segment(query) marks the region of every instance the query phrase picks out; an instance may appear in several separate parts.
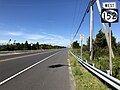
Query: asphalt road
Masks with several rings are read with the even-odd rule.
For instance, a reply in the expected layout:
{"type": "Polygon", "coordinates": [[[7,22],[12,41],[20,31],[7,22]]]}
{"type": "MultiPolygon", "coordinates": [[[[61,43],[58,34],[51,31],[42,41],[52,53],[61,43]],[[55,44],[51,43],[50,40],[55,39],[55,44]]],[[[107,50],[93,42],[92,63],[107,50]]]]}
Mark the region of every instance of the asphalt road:
{"type": "MultiPolygon", "coordinates": [[[[24,56],[24,55],[35,54],[35,53],[47,52],[51,50],[39,50],[39,51],[20,52],[16,54],[13,53],[11,54],[9,53],[9,54],[3,54],[0,56],[0,60],[7,59],[7,58],[13,58],[13,57],[24,56]]],[[[52,51],[52,50],[51,51],[52,51]]],[[[54,50],[53,51],[54,51],[54,50]]]]}
{"type": "Polygon", "coordinates": [[[69,67],[67,60],[67,49],[62,49],[64,50],[60,50],[49,52],[50,51],[46,52],[34,53],[28,55],[17,56],[17,57],[13,55],[13,57],[2,59],[0,59],[0,83],[3,82],[5,82],[4,83],[0,85],[0,90],[71,90],[72,84],[70,80],[68,67],[69,67]],[[34,64],[37,63],[34,67],[32,67],[30,66],[34,64]],[[17,76],[14,77],[12,79],[10,79],[13,75],[15,75],[17,76]],[[25,69],[30,67],[28,70],[25,69]],[[17,73],[18,75],[19,72],[19,76],[15,74],[17,73]],[[20,73],[22,71],[24,71],[25,72],[20,73]],[[10,80],[7,80],[9,77],[10,80]],[[27,70],[25,71],[23,70],[27,70]],[[11,58],[13,59],[10,59],[11,58]]]}

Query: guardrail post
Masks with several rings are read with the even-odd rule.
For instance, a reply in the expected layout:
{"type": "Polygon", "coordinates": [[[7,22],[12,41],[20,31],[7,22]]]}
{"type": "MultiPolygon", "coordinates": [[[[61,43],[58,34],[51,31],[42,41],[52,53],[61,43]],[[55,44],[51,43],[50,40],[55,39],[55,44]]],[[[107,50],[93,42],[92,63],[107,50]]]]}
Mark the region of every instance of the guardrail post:
{"type": "Polygon", "coordinates": [[[92,66],[95,67],[94,63],[92,63],[92,66]]]}
{"type": "Polygon", "coordinates": [[[88,65],[87,60],[82,60],[80,59],[74,54],[70,51],[71,53],[80,63],[81,64],[87,69],[103,80],[113,87],[117,89],[118,90],[120,90],[120,80],[117,79],[107,74],[110,74],[110,70],[104,70],[102,71],[94,67],[93,68],[94,64],[89,64],[88,65]]]}

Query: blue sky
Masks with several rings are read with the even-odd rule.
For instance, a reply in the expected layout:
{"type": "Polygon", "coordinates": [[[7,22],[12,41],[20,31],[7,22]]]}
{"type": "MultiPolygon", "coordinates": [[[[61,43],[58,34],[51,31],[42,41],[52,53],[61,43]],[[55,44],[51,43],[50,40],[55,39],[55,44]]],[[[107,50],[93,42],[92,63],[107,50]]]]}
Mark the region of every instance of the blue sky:
{"type": "MultiPolygon", "coordinates": [[[[4,43],[8,42],[9,39],[13,39],[12,40],[11,44],[15,39],[18,42],[23,42],[23,44],[26,40],[30,42],[28,43],[34,42],[32,43],[40,42],[38,43],[43,43],[55,45],[63,45],[67,46],[69,45],[71,40],[77,29],[83,15],[86,7],[89,1],[90,0],[0,0],[0,34],[1,32],[0,39],[0,43],[4,43]]],[[[75,40],[79,40],[80,33],[81,34],[85,34],[85,38],[84,43],[86,43],[86,41],[89,36],[89,13],[88,13],[76,38],[75,39],[75,40]]],[[[102,27],[99,14],[95,3],[94,8],[94,25],[93,36],[95,39],[95,36],[98,32],[99,29],[102,28],[102,27]]],[[[120,22],[116,24],[112,24],[113,33],[117,40],[118,41],[120,41],[120,36],[119,38],[120,32],[120,22]]],[[[119,12],[120,10],[120,2],[117,1],[117,7],[119,7],[119,12]]],[[[101,0],[101,2],[104,1],[116,1],[114,0],[101,0]]]]}

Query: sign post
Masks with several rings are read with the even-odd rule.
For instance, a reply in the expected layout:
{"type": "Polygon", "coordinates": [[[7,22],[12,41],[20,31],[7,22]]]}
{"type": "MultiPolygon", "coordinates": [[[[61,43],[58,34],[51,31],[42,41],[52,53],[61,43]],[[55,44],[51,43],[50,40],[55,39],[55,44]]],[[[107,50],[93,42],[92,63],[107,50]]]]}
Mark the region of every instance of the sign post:
{"type": "Polygon", "coordinates": [[[101,19],[102,23],[109,23],[109,63],[110,75],[112,75],[112,53],[111,50],[112,52],[111,39],[111,23],[115,23],[118,22],[119,17],[117,16],[119,16],[118,13],[118,9],[116,9],[116,2],[104,2],[103,4],[103,8],[101,12],[101,19]]]}
{"type": "Polygon", "coordinates": [[[82,48],[83,44],[82,43],[84,39],[84,35],[82,34],[80,35],[81,47],[81,60],[82,58],[82,48]]]}
{"type": "Polygon", "coordinates": [[[112,47],[111,42],[111,23],[109,23],[109,65],[110,71],[110,75],[112,75],[112,56],[111,51],[112,47]]]}

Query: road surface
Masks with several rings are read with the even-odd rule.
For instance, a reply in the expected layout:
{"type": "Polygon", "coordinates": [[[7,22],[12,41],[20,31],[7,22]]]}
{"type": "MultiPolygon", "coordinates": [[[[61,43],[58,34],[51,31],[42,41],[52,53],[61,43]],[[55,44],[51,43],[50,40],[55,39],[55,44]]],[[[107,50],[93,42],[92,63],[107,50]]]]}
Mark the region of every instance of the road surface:
{"type": "Polygon", "coordinates": [[[17,55],[18,56],[14,55],[4,57],[0,57],[0,90],[72,90],[72,83],[69,76],[69,66],[67,60],[67,49],[63,49],[61,50],[48,51],[40,52],[36,52],[27,54],[17,55]]]}

